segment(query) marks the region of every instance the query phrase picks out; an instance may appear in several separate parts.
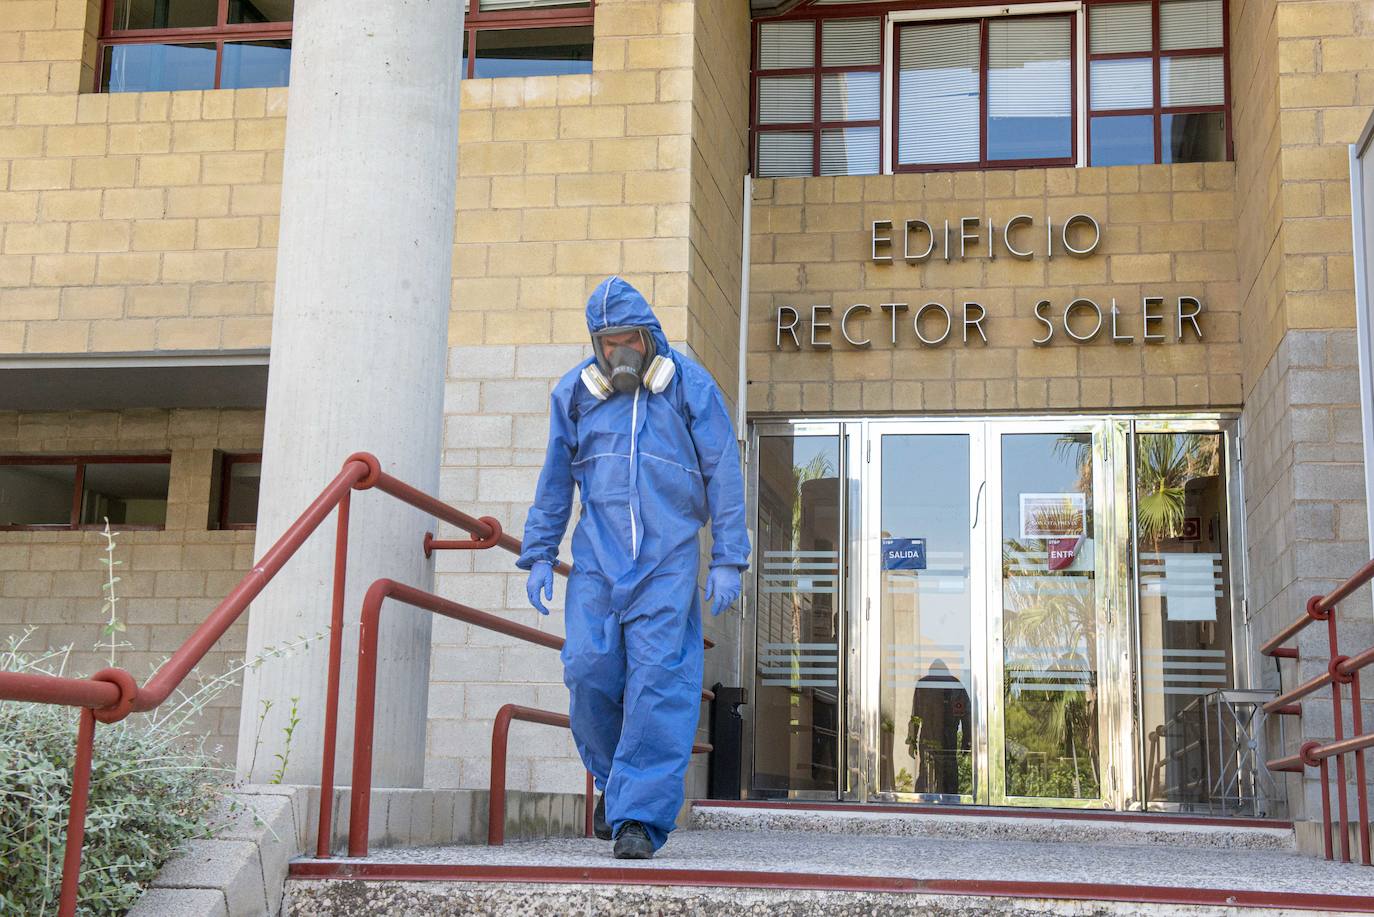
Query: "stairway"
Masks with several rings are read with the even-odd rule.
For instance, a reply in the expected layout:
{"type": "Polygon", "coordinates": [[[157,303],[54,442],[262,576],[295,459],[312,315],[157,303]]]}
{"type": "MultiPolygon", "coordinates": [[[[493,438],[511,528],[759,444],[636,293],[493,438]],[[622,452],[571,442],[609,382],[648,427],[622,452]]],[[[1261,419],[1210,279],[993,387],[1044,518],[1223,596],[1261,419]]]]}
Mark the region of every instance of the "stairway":
{"type": "Polygon", "coordinates": [[[383,849],[367,859],[301,860],[293,864],[284,915],[537,915],[600,914],[961,915],[1069,915],[1374,913],[1374,869],[1312,859],[1295,852],[1291,827],[1275,822],[1224,821],[1152,815],[820,805],[698,802],[654,861],[614,861],[609,843],[580,837],[524,841],[497,848],[470,845],[383,849]]]}

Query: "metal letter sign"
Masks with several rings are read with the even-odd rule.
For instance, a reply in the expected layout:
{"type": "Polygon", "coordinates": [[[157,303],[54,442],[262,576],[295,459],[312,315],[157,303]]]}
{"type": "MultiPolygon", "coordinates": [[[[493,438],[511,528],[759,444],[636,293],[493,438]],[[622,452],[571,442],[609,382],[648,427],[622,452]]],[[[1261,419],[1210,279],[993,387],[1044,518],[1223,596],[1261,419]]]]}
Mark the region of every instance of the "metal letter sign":
{"type": "Polygon", "coordinates": [[[926,540],[922,538],[882,538],[882,564],[884,570],[923,570],[927,569],[926,554],[926,540]]]}

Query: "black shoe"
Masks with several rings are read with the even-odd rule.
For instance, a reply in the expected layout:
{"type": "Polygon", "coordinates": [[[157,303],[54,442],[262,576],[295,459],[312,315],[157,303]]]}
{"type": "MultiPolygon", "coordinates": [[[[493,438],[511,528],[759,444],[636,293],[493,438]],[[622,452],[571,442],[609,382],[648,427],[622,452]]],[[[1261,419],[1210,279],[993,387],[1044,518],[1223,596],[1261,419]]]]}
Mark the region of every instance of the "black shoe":
{"type": "Polygon", "coordinates": [[[594,834],[596,838],[603,840],[611,840],[613,836],[612,827],[605,819],[605,801],[603,792],[598,798],[595,807],[593,822],[594,834]]]}
{"type": "Polygon", "coordinates": [[[654,848],[644,828],[639,822],[629,821],[622,826],[615,840],[614,857],[620,859],[648,859],[654,856],[654,848]]]}

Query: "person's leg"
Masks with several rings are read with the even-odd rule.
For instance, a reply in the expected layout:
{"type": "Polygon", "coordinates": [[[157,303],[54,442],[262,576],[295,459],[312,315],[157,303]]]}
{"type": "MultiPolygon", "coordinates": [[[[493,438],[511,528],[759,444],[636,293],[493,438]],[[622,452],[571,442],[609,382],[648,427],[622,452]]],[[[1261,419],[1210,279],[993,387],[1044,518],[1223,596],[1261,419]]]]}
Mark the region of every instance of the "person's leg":
{"type": "Polygon", "coordinates": [[[574,740],[585,766],[593,775],[597,789],[604,791],[611,772],[615,752],[621,738],[626,662],[620,622],[611,607],[611,590],[598,575],[574,572],[570,579],[565,607],[565,644],[561,656],[564,666],[564,680],[570,695],[569,713],[574,740]]]}
{"type": "Polygon", "coordinates": [[[684,780],[700,715],[703,660],[702,630],[696,578],[697,558],[694,550],[690,558],[662,564],[658,572],[641,584],[623,619],[626,660],[624,725],[607,789],[607,818],[616,832],[629,820],[643,823],[655,848],[661,847],[673,828],[684,798],[684,780]]]}

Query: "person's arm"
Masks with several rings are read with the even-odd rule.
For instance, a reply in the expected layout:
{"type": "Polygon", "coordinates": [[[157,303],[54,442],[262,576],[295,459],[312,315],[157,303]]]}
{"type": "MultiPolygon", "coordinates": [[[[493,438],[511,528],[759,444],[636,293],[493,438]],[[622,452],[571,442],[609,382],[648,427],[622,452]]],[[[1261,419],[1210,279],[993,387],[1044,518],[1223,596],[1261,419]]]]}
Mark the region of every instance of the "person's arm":
{"type": "Polygon", "coordinates": [[[571,512],[574,482],[571,467],[576,445],[576,427],[570,415],[573,388],[560,383],[551,395],[549,435],[545,460],[537,485],[534,501],[528,513],[524,531],[522,552],[516,562],[517,567],[528,571],[538,562],[557,563],[558,552],[571,512]]]}
{"type": "Polygon", "coordinates": [[[732,566],[742,571],[748,567],[750,550],[745,514],[745,492],[739,452],[732,421],[719,388],[704,369],[692,366],[683,379],[689,414],[689,424],[706,490],[713,540],[711,567],[732,566]]]}

